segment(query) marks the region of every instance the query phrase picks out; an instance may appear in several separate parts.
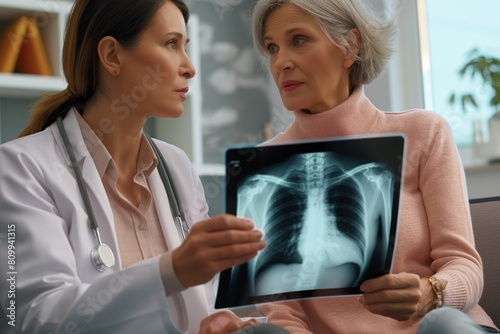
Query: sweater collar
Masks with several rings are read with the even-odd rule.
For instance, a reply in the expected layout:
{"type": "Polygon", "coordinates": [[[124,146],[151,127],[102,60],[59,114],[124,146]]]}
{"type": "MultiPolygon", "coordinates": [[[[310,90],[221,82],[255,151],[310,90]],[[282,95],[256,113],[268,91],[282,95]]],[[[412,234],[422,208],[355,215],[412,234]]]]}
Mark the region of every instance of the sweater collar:
{"type": "Polygon", "coordinates": [[[380,116],[381,112],[375,108],[365,95],[363,87],[361,86],[356,88],[348,98],[336,107],[318,114],[310,114],[303,111],[294,111],[295,119],[287,131],[291,135],[296,138],[312,138],[354,135],[368,133],[377,121],[380,116]]]}

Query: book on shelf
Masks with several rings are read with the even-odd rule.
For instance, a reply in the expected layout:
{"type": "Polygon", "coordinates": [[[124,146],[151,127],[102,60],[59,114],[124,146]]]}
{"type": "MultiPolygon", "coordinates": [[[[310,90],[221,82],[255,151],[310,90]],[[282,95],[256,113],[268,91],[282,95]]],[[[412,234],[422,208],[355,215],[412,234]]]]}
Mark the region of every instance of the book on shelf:
{"type": "Polygon", "coordinates": [[[15,20],[5,29],[0,37],[0,72],[11,73],[15,71],[21,73],[43,75],[52,75],[52,73],[39,29],[34,19],[24,16],[22,16],[15,20]]]}

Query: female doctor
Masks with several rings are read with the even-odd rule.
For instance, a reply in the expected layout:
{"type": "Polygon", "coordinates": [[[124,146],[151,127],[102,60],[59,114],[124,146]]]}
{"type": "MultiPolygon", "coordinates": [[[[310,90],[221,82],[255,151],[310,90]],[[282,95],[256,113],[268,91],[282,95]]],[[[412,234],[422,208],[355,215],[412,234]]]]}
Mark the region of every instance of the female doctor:
{"type": "Polygon", "coordinates": [[[210,294],[204,285],[219,271],[247,261],[265,246],[261,234],[250,221],[225,214],[209,219],[202,186],[187,157],[180,149],[156,140],[157,149],[142,131],[148,117],[176,118],[182,114],[190,79],[196,73],[186,53],[188,9],[181,0],[76,0],[70,17],[63,48],[63,70],[69,86],[64,91],[43,98],[35,105],[30,123],[17,140],[0,145],[0,213],[1,272],[8,276],[0,282],[0,299],[2,311],[7,317],[1,317],[0,333],[45,333],[226,333],[253,323],[240,321],[228,311],[209,316],[210,294]],[[163,185],[162,179],[164,175],[174,185],[174,189],[163,185]],[[169,174],[161,174],[163,162],[168,166],[169,174]],[[154,153],[158,148],[165,161],[154,153]]]}

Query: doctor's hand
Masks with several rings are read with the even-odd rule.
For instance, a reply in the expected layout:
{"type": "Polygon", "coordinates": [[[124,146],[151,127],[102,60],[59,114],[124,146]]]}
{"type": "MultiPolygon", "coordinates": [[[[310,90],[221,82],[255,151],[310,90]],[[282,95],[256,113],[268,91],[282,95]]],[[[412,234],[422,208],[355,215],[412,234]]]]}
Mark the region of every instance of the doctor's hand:
{"type": "Polygon", "coordinates": [[[256,230],[252,221],[225,214],[194,224],[187,238],[172,254],[172,261],[175,272],[180,281],[186,288],[205,283],[212,279],[217,273],[233,266],[245,263],[257,255],[257,253],[265,247],[265,243],[262,239],[262,231],[256,230]]]}
{"type": "Polygon", "coordinates": [[[245,327],[250,326],[256,324],[256,320],[252,319],[245,321],[239,318],[233,313],[229,311],[225,310],[220,312],[215,313],[203,319],[200,325],[200,330],[199,334],[225,334],[232,333],[245,327]]]}

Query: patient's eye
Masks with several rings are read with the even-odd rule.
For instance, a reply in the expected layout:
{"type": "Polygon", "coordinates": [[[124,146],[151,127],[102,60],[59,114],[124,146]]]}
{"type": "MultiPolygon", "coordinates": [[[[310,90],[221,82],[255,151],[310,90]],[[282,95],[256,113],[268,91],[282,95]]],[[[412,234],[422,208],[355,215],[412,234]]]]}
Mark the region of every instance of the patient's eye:
{"type": "Polygon", "coordinates": [[[270,54],[272,54],[276,53],[279,49],[277,45],[272,43],[271,43],[267,45],[266,48],[270,54]]]}

